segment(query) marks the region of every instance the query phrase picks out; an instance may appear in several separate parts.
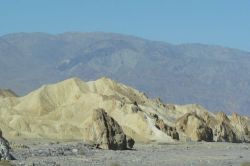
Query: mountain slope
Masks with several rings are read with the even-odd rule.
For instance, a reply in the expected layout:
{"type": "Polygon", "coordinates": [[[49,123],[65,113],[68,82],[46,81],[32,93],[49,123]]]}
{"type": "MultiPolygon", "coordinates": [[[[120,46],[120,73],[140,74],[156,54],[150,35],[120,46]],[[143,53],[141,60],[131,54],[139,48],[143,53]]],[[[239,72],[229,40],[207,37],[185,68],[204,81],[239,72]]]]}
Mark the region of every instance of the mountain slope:
{"type": "Polygon", "coordinates": [[[0,97],[17,97],[17,96],[12,90],[8,89],[0,89],[0,97]]]}
{"type": "Polygon", "coordinates": [[[11,34],[0,37],[0,87],[12,89],[20,94],[24,94],[32,90],[37,88],[43,84],[56,82],[74,76],[80,77],[85,80],[94,80],[103,76],[107,76],[145,92],[151,97],[161,97],[165,102],[182,104],[189,103],[198,103],[203,105],[211,111],[225,111],[229,113],[236,112],[248,115],[250,92],[250,53],[234,49],[198,44],[190,44],[174,45],[162,42],[151,41],[131,36],[108,33],[67,33],[56,35],[52,35],[41,33],[19,33],[15,34],[11,34]]]}
{"type": "MultiPolygon", "coordinates": [[[[109,119],[110,124],[114,122],[117,129],[119,128],[118,133],[124,133],[138,142],[149,142],[153,141],[162,142],[171,142],[190,139],[194,141],[209,141],[250,142],[249,122],[249,118],[235,114],[230,117],[223,113],[220,113],[216,115],[210,112],[198,105],[177,105],[165,104],[158,100],[152,100],[137,90],[107,78],[103,77],[95,81],[84,82],[77,78],[72,78],[55,84],[45,85],[23,97],[10,97],[0,98],[0,127],[9,138],[17,139],[20,138],[36,138],[89,140],[92,141],[98,140],[99,136],[96,136],[95,129],[90,127],[94,125],[99,126],[105,125],[105,121],[94,122],[93,120],[109,119]],[[100,114],[94,115],[99,111],[100,114]],[[106,118],[102,118],[105,114],[106,118]]],[[[100,129],[100,134],[106,129],[100,129]]],[[[110,128],[110,133],[114,130],[110,128]]]]}

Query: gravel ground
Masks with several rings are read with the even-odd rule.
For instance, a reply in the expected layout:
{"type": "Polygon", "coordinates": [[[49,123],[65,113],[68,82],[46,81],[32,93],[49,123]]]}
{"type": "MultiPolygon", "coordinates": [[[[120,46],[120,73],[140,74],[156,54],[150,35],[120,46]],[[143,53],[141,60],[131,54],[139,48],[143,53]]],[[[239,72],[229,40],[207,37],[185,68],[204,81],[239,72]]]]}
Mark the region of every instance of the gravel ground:
{"type": "Polygon", "coordinates": [[[216,166],[239,166],[244,165],[245,162],[250,162],[250,144],[215,143],[196,142],[171,144],[136,144],[133,150],[116,151],[96,149],[90,146],[77,141],[64,143],[54,142],[46,142],[32,141],[32,143],[27,141],[16,142],[11,153],[16,159],[11,162],[12,164],[20,166],[28,165],[33,166],[79,166],[83,165],[96,166],[153,166],[216,166]]]}

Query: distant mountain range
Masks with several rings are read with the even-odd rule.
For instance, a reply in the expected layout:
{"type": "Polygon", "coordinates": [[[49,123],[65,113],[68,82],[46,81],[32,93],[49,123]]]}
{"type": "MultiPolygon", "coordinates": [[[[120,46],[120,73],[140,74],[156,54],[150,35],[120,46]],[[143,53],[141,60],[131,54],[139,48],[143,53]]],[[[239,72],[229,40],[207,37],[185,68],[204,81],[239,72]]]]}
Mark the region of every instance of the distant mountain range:
{"type": "Polygon", "coordinates": [[[148,97],[160,97],[164,102],[181,104],[192,103],[197,103],[202,105],[211,111],[224,111],[228,113],[237,112],[242,114],[249,115],[250,101],[250,53],[245,51],[217,46],[198,44],[187,44],[175,45],[163,42],[153,41],[131,36],[109,33],[65,33],[56,35],[52,35],[43,33],[16,33],[6,35],[0,37],[0,88],[9,88],[21,95],[25,94],[39,87],[40,85],[59,81],[73,76],[77,76],[84,80],[94,80],[102,76],[106,76],[136,88],[147,93],[148,97]]]}

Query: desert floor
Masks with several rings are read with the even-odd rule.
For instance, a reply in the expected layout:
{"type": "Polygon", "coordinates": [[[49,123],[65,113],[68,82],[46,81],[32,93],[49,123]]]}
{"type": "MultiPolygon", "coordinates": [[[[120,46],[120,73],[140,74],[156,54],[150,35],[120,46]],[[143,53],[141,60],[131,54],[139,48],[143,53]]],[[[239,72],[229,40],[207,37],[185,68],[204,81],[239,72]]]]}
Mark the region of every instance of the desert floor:
{"type": "Polygon", "coordinates": [[[166,144],[153,143],[155,144],[135,144],[134,149],[132,150],[117,151],[96,149],[84,144],[79,141],[69,142],[65,142],[33,140],[21,140],[17,141],[12,141],[13,148],[11,154],[17,159],[10,162],[11,164],[18,165],[25,165],[64,166],[75,166],[79,165],[104,166],[166,166],[228,166],[235,166],[248,165],[247,162],[250,162],[250,144],[217,143],[197,142],[166,144]]]}

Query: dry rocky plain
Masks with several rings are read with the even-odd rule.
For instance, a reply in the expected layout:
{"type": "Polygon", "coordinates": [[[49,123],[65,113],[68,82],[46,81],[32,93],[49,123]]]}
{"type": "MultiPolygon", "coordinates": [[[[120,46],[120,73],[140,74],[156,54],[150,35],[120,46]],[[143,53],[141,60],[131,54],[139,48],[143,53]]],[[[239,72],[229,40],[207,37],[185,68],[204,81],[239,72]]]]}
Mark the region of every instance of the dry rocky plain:
{"type": "Polygon", "coordinates": [[[46,140],[22,140],[17,141],[11,142],[12,148],[11,153],[16,159],[8,163],[3,161],[2,160],[2,165],[6,165],[29,166],[83,166],[87,165],[94,166],[166,166],[239,166],[250,166],[250,144],[244,143],[236,144],[238,143],[198,142],[192,142],[180,143],[180,142],[164,144],[157,143],[149,144],[143,144],[137,143],[132,150],[107,150],[97,149],[80,141],[66,142],[62,142],[46,140]]]}

